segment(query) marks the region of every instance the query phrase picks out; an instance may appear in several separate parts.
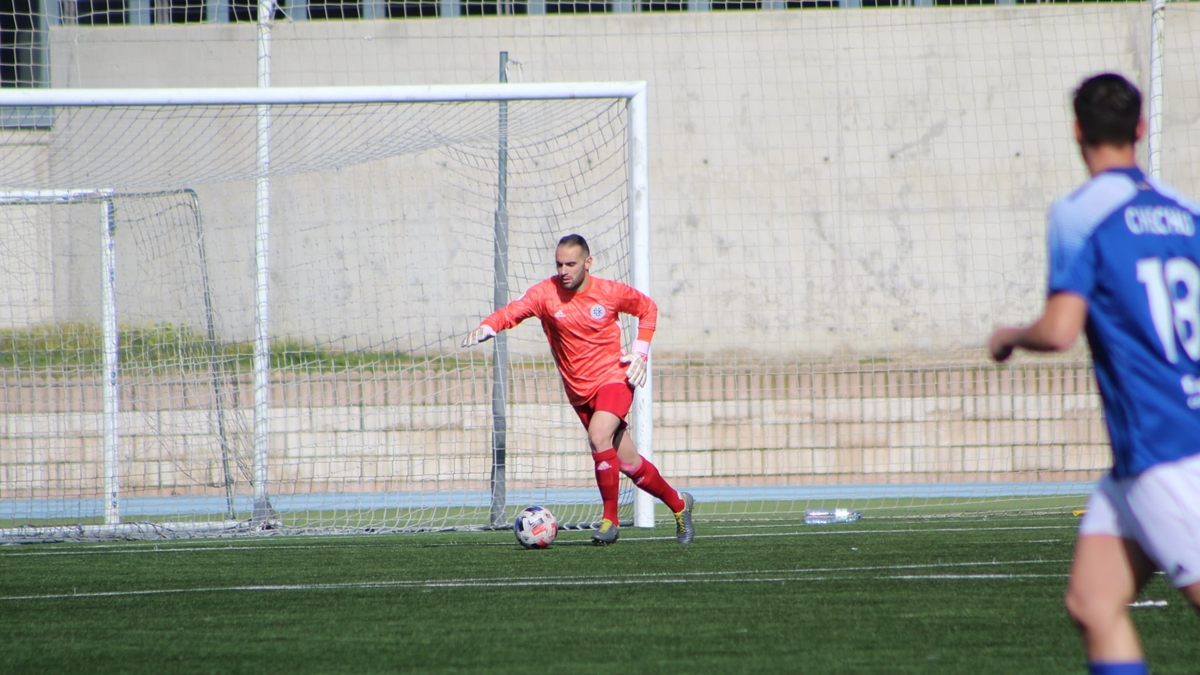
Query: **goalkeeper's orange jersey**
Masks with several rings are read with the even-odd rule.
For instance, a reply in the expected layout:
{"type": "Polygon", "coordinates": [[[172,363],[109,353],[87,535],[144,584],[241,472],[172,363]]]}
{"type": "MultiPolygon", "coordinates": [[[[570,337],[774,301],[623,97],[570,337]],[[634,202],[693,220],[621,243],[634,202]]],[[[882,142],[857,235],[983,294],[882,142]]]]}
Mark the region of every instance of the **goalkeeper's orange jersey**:
{"type": "Polygon", "coordinates": [[[625,365],[618,360],[623,356],[618,312],[638,317],[638,339],[649,342],[656,327],[657,306],[648,296],[622,283],[590,276],[584,288],[576,293],[562,289],[556,276],[546,279],[529,288],[524,295],[484,319],[482,323],[498,331],[514,327],[527,318],[536,317],[540,320],[564,384],[568,399],[572,405],[582,405],[592,399],[600,388],[608,384],[625,382],[625,365]]]}

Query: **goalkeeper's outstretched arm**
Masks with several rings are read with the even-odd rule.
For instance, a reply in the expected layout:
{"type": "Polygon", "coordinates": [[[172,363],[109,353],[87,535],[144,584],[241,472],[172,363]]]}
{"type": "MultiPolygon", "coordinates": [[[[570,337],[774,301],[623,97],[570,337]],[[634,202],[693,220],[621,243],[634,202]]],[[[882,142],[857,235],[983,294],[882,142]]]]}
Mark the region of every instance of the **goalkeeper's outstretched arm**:
{"type": "Polygon", "coordinates": [[[537,315],[537,308],[538,304],[534,297],[536,286],[519,298],[509,303],[487,317],[462,340],[461,347],[468,348],[488,340],[496,336],[498,332],[514,327],[526,319],[537,315]]]}

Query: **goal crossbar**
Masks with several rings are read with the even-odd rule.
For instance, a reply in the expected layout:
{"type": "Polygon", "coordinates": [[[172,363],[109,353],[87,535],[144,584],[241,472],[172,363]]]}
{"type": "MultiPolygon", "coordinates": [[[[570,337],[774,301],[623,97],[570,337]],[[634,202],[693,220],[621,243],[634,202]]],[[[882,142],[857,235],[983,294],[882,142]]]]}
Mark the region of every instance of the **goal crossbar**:
{"type": "Polygon", "coordinates": [[[0,106],[121,106],[220,105],[323,104],[354,103],[435,103],[439,102],[630,98],[646,93],[646,81],[626,82],[578,82],[510,84],[387,86],[231,88],[69,89],[0,89],[0,106]]]}

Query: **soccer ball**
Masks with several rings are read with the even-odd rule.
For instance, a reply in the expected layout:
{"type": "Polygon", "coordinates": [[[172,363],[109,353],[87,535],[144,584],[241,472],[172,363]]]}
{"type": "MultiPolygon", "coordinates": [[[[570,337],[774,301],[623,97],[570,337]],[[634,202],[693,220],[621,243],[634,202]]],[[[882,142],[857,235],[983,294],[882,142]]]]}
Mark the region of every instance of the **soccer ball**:
{"type": "Polygon", "coordinates": [[[519,513],[514,523],[513,529],[517,540],[523,547],[531,549],[549,547],[557,536],[558,526],[555,516],[548,510],[539,506],[531,506],[519,513]]]}

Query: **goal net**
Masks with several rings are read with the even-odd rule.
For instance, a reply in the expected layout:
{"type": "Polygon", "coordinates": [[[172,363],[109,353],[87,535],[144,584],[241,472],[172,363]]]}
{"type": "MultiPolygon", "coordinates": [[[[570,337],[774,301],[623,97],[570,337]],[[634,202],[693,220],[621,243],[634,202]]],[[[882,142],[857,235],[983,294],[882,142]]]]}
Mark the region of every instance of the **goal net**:
{"type": "MultiPolygon", "coordinates": [[[[73,533],[187,532],[274,528],[289,531],[379,531],[502,526],[528,504],[547,505],[565,524],[587,526],[599,519],[600,505],[585,435],[565,397],[536,319],[528,321],[492,345],[461,351],[459,340],[496,306],[553,273],[553,246],[565,233],[581,233],[591,243],[595,274],[633,284],[630,186],[639,182],[632,142],[646,148],[629,101],[645,87],[635,84],[337,90],[270,90],[270,106],[254,103],[255,90],[202,90],[190,105],[165,105],[151,92],[104,92],[126,104],[54,105],[53,125],[14,149],[0,176],[1,277],[20,292],[5,295],[2,368],[8,418],[0,469],[0,523],[8,536],[69,536],[73,533]],[[106,388],[106,343],[115,348],[113,386],[106,388]]],[[[624,486],[621,519],[633,519],[633,490],[624,486]]]]}

